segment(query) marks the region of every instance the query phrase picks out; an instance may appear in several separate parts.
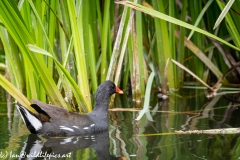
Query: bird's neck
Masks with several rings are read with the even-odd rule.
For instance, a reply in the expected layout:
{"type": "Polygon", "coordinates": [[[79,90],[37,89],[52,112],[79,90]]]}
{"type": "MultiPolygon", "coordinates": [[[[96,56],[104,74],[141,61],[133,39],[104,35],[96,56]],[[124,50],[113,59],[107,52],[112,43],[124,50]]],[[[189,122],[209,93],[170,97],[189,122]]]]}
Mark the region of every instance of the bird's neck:
{"type": "Polygon", "coordinates": [[[92,111],[96,112],[107,113],[108,111],[109,100],[109,96],[108,96],[105,94],[101,92],[102,93],[98,93],[95,98],[95,101],[94,110],[92,111]]]}
{"type": "Polygon", "coordinates": [[[103,102],[99,103],[97,101],[94,106],[94,110],[93,111],[95,112],[108,113],[108,108],[109,102],[107,101],[103,102]]]}
{"type": "Polygon", "coordinates": [[[93,115],[94,118],[93,121],[96,125],[98,128],[98,129],[102,130],[100,129],[104,130],[108,128],[108,120],[109,122],[108,115],[108,102],[104,102],[99,103],[95,103],[94,110],[89,114],[93,115]]]}

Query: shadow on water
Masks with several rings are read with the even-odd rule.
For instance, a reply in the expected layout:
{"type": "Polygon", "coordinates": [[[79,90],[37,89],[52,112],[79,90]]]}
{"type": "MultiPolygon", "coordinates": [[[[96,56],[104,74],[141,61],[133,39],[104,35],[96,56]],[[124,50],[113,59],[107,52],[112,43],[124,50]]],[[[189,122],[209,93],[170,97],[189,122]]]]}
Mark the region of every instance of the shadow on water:
{"type": "MultiPolygon", "coordinates": [[[[109,111],[110,118],[109,131],[100,134],[72,137],[60,137],[56,138],[42,137],[30,134],[27,130],[14,106],[11,106],[12,114],[7,114],[9,107],[5,104],[0,103],[1,107],[0,122],[1,133],[0,146],[0,159],[22,159],[17,157],[22,153],[33,157],[28,159],[33,159],[38,154],[56,155],[68,160],[83,159],[113,159],[154,160],[162,159],[166,160],[175,159],[183,160],[202,159],[209,159],[213,160],[224,159],[239,159],[240,155],[240,139],[238,134],[233,134],[229,135],[225,134],[212,135],[196,134],[176,134],[176,130],[188,131],[189,130],[200,130],[224,128],[238,128],[240,125],[240,116],[239,104],[237,102],[238,97],[232,97],[233,101],[225,97],[216,97],[208,100],[202,91],[191,91],[183,92],[179,95],[170,96],[168,100],[164,101],[155,98],[151,100],[151,107],[150,111],[153,121],[149,121],[147,116],[144,115],[139,121],[134,120],[137,118],[140,109],[132,108],[134,103],[125,97],[121,97],[121,99],[116,99],[115,109],[109,111]]],[[[39,155],[37,159],[44,159],[39,155]]]]}

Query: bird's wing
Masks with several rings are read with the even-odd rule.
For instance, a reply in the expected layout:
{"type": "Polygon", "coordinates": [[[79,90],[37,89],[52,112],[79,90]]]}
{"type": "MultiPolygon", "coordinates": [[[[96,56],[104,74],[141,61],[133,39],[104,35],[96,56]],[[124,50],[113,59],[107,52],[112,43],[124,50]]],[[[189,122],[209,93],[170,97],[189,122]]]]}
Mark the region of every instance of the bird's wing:
{"type": "MultiPolygon", "coordinates": [[[[70,112],[64,109],[57,106],[53,105],[46,104],[40,101],[36,100],[32,100],[35,104],[33,108],[34,108],[38,111],[37,112],[46,116],[48,115],[50,119],[49,121],[50,123],[59,124],[63,124],[66,126],[77,126],[82,127],[90,125],[92,123],[88,116],[88,114],[81,114],[70,112]]],[[[46,122],[45,120],[42,121],[46,122]]]]}

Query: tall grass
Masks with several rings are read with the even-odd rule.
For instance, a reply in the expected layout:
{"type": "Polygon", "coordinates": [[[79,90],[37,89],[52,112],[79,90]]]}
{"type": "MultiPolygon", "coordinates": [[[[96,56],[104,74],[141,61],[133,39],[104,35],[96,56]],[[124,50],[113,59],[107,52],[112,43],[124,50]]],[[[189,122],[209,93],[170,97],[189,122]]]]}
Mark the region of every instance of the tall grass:
{"type": "MultiPolygon", "coordinates": [[[[216,30],[213,29],[215,22],[226,4],[221,1],[213,1],[209,2],[203,1],[171,1],[137,0],[133,2],[123,1],[89,1],[85,0],[79,1],[70,0],[66,1],[62,0],[14,1],[1,0],[0,5],[0,37],[4,48],[2,54],[7,62],[0,62],[7,65],[11,83],[15,87],[29,99],[38,99],[58,105],[70,110],[77,110],[81,112],[88,112],[92,110],[92,96],[96,91],[97,86],[106,79],[110,79],[123,88],[130,90],[135,100],[139,102],[143,100],[150,72],[155,74],[155,84],[160,87],[164,80],[164,70],[168,57],[176,60],[188,68],[207,83],[215,82],[223,76],[239,59],[240,42],[239,33],[239,14],[237,10],[240,2],[235,1],[224,18],[224,22],[220,23],[216,30]],[[193,30],[191,38],[187,38],[193,30]]],[[[169,62],[167,74],[168,84],[168,89],[175,89],[195,80],[181,69],[169,62]]],[[[239,72],[233,72],[231,76],[225,77],[223,81],[225,85],[232,85],[238,83],[239,72]]],[[[1,83],[6,90],[5,84],[1,83]]]]}

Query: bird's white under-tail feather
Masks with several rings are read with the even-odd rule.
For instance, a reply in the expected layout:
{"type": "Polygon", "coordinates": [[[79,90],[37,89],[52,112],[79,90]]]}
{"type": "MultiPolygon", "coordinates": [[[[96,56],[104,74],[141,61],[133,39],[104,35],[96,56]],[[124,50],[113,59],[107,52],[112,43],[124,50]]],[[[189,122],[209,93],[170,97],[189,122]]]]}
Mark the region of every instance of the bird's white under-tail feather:
{"type": "Polygon", "coordinates": [[[28,122],[33,126],[36,131],[42,128],[42,124],[41,121],[28,110],[24,107],[19,104],[16,103],[16,106],[25,124],[27,125],[28,122]]]}

